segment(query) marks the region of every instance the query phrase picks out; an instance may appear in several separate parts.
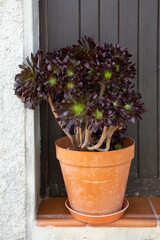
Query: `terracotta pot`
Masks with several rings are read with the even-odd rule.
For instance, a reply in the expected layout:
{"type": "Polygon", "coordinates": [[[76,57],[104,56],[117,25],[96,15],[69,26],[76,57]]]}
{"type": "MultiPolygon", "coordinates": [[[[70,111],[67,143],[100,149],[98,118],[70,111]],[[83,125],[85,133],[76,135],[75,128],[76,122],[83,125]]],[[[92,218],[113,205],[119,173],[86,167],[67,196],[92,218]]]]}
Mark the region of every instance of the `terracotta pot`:
{"type": "Polygon", "coordinates": [[[123,138],[123,149],[113,151],[105,152],[87,152],[77,151],[66,149],[71,147],[70,141],[66,136],[56,141],[56,153],[57,157],[60,162],[62,172],[65,184],[70,205],[72,209],[76,211],[84,214],[95,215],[102,215],[111,214],[117,212],[121,210],[124,198],[126,187],[131,161],[134,156],[134,146],[135,144],[133,139],[128,138],[123,138]]]}

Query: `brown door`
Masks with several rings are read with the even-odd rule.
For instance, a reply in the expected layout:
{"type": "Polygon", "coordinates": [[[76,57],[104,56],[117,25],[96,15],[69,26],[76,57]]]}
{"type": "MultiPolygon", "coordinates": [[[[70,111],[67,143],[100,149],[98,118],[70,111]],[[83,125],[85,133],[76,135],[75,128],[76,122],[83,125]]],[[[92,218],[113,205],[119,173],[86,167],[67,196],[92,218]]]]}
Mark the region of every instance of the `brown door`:
{"type": "MultiPolygon", "coordinates": [[[[160,195],[160,150],[159,146],[160,128],[160,77],[159,73],[160,55],[160,40],[159,22],[160,18],[159,9],[159,0],[40,0],[40,45],[45,51],[75,43],[83,35],[93,36],[97,41],[113,43],[121,42],[126,47],[128,47],[133,56],[133,60],[136,64],[138,73],[135,82],[136,87],[141,92],[148,111],[145,115],[143,121],[137,123],[129,126],[128,134],[136,140],[136,155],[134,161],[133,159],[127,190],[127,195],[160,195]]],[[[41,108],[41,137],[41,192],[42,196],[61,196],[66,194],[64,185],[58,161],[56,160],[54,142],[63,135],[62,131],[54,120],[47,103],[42,103],[41,108]]]]}

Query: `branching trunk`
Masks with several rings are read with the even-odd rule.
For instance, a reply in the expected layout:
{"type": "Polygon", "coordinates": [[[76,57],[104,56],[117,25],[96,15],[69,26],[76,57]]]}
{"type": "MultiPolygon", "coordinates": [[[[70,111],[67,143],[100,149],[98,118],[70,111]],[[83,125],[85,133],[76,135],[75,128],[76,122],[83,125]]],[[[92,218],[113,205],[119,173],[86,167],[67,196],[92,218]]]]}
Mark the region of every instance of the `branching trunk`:
{"type": "Polygon", "coordinates": [[[92,138],[92,134],[94,130],[92,127],[91,130],[89,132],[89,145],[92,141],[93,143],[92,138]]]}
{"type": "Polygon", "coordinates": [[[83,142],[82,128],[83,127],[79,127],[79,134],[80,142],[79,146],[81,147],[81,146],[83,142]]]}
{"type": "MultiPolygon", "coordinates": [[[[50,97],[49,95],[48,100],[49,104],[53,114],[55,117],[56,119],[58,116],[58,115],[55,111],[55,109],[52,99],[51,95],[50,97]]],[[[66,131],[66,130],[61,127],[61,125],[60,120],[58,123],[66,135],[67,135],[71,142],[74,147],[76,146],[73,138],[71,134],[66,131]]]]}
{"type": "MultiPolygon", "coordinates": [[[[86,120],[85,131],[82,131],[82,127],[80,126],[74,126],[76,127],[75,136],[76,134],[76,139],[79,145],[79,147],[83,148],[87,147],[88,150],[95,150],[99,151],[104,152],[108,151],[110,149],[110,145],[112,136],[114,133],[118,128],[118,126],[116,127],[111,126],[108,128],[105,126],[103,130],[102,134],[98,142],[93,146],[89,147],[88,145],[89,145],[91,140],[91,136],[93,132],[93,131],[92,127],[90,130],[90,126],[88,122],[86,120]],[[100,148],[103,143],[106,139],[106,147],[107,148],[103,149],[100,148]]],[[[55,108],[51,96],[49,96],[48,99],[49,104],[53,114],[57,119],[58,115],[55,111],[55,108]]],[[[76,145],[73,138],[71,134],[61,127],[61,122],[59,121],[58,123],[66,135],[67,135],[71,142],[74,147],[76,147],[76,145]]],[[[101,88],[100,93],[100,97],[101,99],[105,91],[105,85],[102,85],[101,88]]]]}
{"type": "Polygon", "coordinates": [[[75,138],[76,136],[76,140],[78,144],[79,146],[80,144],[80,138],[79,131],[79,127],[76,120],[75,121],[74,132],[75,138]]]}
{"type": "Polygon", "coordinates": [[[101,87],[100,91],[100,95],[99,98],[101,99],[105,91],[105,85],[102,84],[101,87]]]}
{"type": "Polygon", "coordinates": [[[97,151],[106,152],[110,149],[110,147],[111,139],[114,133],[118,128],[118,126],[116,127],[111,127],[110,131],[108,132],[106,144],[106,148],[104,149],[102,149],[98,148],[97,151]]]}
{"type": "Polygon", "coordinates": [[[81,148],[85,148],[89,143],[89,135],[90,131],[89,130],[90,126],[87,125],[89,125],[87,120],[85,127],[85,138],[84,142],[81,147],[81,148]]]}
{"type": "MultiPolygon", "coordinates": [[[[117,130],[118,126],[116,127],[110,126],[109,129],[105,126],[100,139],[99,139],[98,143],[93,146],[89,147],[86,148],[89,150],[93,150],[104,151],[108,151],[110,147],[110,144],[113,133],[117,130]],[[106,142],[106,148],[104,149],[100,149],[101,146],[105,140],[106,139],[107,139],[106,142]]],[[[101,99],[103,95],[105,92],[105,88],[106,86],[102,84],[101,86],[99,98],[101,99]]],[[[89,142],[90,140],[91,134],[89,137],[89,142]]]]}
{"type": "Polygon", "coordinates": [[[105,140],[107,136],[107,127],[105,126],[100,139],[97,144],[91,147],[87,147],[88,150],[95,150],[99,148],[103,143],[105,140]]]}
{"type": "Polygon", "coordinates": [[[78,143],[79,145],[79,129],[76,125],[75,127],[75,131],[74,132],[76,139],[76,140],[78,143]]]}
{"type": "Polygon", "coordinates": [[[110,148],[111,139],[114,133],[118,128],[118,125],[117,127],[113,127],[109,133],[107,138],[106,145],[106,150],[107,152],[110,148]]]}

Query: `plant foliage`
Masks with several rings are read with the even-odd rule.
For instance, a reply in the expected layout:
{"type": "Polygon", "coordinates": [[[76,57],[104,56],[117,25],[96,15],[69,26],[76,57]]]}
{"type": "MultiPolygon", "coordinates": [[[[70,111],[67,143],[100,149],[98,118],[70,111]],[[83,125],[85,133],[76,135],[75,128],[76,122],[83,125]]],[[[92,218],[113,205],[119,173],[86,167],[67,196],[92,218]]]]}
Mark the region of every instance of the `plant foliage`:
{"type": "Polygon", "coordinates": [[[22,70],[15,78],[15,86],[14,84],[15,93],[25,104],[27,108],[35,109],[40,103],[42,99],[48,100],[54,115],[62,128],[70,138],[74,144],[78,144],[78,147],[91,150],[108,151],[113,145],[113,149],[120,149],[121,145],[120,141],[116,140],[125,127],[128,121],[133,123],[137,120],[142,119],[142,115],[145,111],[144,105],[141,101],[141,95],[134,90],[134,85],[132,82],[136,74],[135,65],[131,61],[131,55],[128,50],[123,48],[121,44],[105,44],[96,43],[93,38],[85,37],[78,41],[77,45],[70,46],[51,52],[47,52],[42,61],[42,50],[38,51],[34,57],[31,53],[31,63],[27,57],[27,63],[19,66],[22,70]],[[75,143],[72,137],[69,133],[73,124],[77,142],[75,143]],[[100,149],[105,143],[106,145],[100,149]]]}

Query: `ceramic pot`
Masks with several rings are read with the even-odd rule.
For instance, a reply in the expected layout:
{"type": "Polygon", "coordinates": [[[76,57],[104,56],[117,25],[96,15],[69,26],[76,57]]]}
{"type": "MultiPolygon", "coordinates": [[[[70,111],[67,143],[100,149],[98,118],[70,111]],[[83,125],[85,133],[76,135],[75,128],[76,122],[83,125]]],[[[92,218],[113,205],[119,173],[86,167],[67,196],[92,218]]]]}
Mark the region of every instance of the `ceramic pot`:
{"type": "Polygon", "coordinates": [[[111,214],[117,212],[121,210],[124,198],[131,161],[134,156],[134,140],[130,138],[125,138],[122,140],[123,144],[123,149],[106,152],[85,152],[72,150],[68,150],[71,146],[70,140],[66,137],[64,137],[56,141],[56,154],[57,158],[60,162],[60,164],[65,184],[70,205],[72,209],[83,214],[96,215],[102,215],[111,214]]]}

